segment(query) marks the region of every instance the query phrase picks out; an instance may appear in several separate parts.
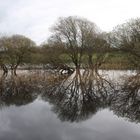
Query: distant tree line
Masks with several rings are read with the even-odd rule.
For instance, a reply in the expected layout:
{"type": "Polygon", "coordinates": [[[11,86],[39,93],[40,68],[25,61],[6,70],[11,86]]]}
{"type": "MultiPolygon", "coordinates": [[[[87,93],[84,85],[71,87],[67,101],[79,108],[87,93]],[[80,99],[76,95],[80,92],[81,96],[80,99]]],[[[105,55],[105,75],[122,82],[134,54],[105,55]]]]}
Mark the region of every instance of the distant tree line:
{"type": "Polygon", "coordinates": [[[109,33],[102,32],[99,27],[94,23],[84,18],[74,17],[59,18],[55,25],[51,29],[52,34],[49,38],[47,42],[37,46],[34,41],[22,35],[2,36],[0,38],[0,66],[6,76],[9,70],[16,75],[16,71],[19,66],[24,65],[39,65],[48,66],[52,68],[61,69],[66,69],[70,71],[72,66],[74,70],[75,69],[84,68],[92,69],[96,70],[102,67],[110,58],[110,54],[116,53],[120,53],[124,55],[127,60],[136,68],[140,68],[140,18],[132,19],[125,23],[117,26],[109,33]]]}

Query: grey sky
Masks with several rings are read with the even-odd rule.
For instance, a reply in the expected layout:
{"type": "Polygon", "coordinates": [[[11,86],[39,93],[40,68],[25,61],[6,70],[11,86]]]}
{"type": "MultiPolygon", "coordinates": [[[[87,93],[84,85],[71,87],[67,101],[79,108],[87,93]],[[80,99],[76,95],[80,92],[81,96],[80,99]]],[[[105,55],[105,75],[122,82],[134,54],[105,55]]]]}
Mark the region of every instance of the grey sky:
{"type": "Polygon", "coordinates": [[[58,17],[65,16],[79,16],[84,17],[96,23],[101,29],[105,31],[109,31],[115,26],[118,24],[122,23],[131,18],[139,17],[140,15],[140,10],[139,6],[140,4],[139,0],[0,0],[0,33],[13,34],[22,34],[28,37],[29,37],[33,40],[38,44],[39,44],[46,40],[50,34],[49,29],[57,20],[58,17]]]}

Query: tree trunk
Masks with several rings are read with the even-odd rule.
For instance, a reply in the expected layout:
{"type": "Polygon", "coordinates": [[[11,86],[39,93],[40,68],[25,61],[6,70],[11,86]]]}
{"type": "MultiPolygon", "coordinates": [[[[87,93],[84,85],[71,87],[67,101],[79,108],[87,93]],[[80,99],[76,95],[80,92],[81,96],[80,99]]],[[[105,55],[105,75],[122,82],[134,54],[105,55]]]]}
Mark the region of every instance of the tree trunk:
{"type": "Polygon", "coordinates": [[[8,68],[3,64],[1,64],[1,67],[3,71],[3,75],[6,76],[7,76],[8,72],[8,68]]]}
{"type": "Polygon", "coordinates": [[[92,54],[89,54],[88,56],[88,60],[89,68],[92,69],[93,69],[93,65],[92,58],[92,54]]]}
{"type": "Polygon", "coordinates": [[[15,67],[13,71],[14,75],[17,75],[16,70],[17,70],[17,66],[16,69],[15,67]]]}
{"type": "Polygon", "coordinates": [[[11,68],[11,74],[15,76],[17,75],[16,71],[18,66],[20,65],[18,64],[14,65],[12,65],[11,68]]]}
{"type": "Polygon", "coordinates": [[[16,76],[17,75],[16,71],[18,66],[18,64],[14,66],[13,70],[13,74],[16,76]]]}

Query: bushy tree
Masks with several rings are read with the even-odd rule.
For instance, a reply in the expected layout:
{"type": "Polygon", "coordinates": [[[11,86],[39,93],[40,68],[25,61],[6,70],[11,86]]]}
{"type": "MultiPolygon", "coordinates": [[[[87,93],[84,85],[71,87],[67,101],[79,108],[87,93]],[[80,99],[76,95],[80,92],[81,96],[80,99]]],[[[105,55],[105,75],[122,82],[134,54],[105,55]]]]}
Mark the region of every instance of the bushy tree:
{"type": "Polygon", "coordinates": [[[59,18],[58,22],[54,25],[52,29],[53,33],[54,33],[52,37],[54,41],[60,42],[59,43],[64,45],[67,49],[68,54],[70,57],[76,68],[80,68],[81,64],[82,57],[84,53],[84,48],[86,48],[89,43],[92,42],[93,36],[96,36],[96,34],[98,31],[98,30],[97,26],[93,23],[83,18],[75,17],[69,17],[65,18],[59,18]]]}
{"type": "Polygon", "coordinates": [[[130,61],[132,61],[135,66],[138,66],[140,62],[140,18],[136,18],[138,19],[132,19],[125,23],[117,26],[118,27],[115,27],[111,34],[110,39],[112,46],[117,48],[127,53],[128,53],[128,54],[130,61]]]}
{"type": "Polygon", "coordinates": [[[28,61],[26,60],[29,59],[30,53],[30,47],[35,46],[35,43],[33,41],[26,37],[21,35],[13,35],[11,36],[6,36],[1,38],[0,41],[0,45],[1,47],[4,51],[6,63],[8,64],[13,74],[14,73],[16,76],[16,71],[18,66],[28,61]]]}

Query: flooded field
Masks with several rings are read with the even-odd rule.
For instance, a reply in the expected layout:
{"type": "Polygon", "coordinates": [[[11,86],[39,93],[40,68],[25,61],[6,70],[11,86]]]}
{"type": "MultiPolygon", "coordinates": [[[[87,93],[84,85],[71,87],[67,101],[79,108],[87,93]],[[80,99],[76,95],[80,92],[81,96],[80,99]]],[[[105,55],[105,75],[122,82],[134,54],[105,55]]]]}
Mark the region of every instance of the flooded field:
{"type": "Polygon", "coordinates": [[[13,76],[1,77],[0,84],[0,140],[49,140],[120,140],[140,140],[140,74],[135,71],[102,71],[96,72],[88,70],[77,70],[71,75],[62,75],[51,72],[50,73],[43,71],[18,71],[18,76],[13,76]]]}

